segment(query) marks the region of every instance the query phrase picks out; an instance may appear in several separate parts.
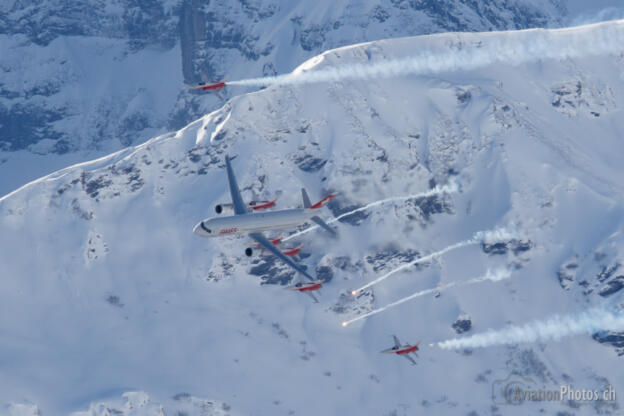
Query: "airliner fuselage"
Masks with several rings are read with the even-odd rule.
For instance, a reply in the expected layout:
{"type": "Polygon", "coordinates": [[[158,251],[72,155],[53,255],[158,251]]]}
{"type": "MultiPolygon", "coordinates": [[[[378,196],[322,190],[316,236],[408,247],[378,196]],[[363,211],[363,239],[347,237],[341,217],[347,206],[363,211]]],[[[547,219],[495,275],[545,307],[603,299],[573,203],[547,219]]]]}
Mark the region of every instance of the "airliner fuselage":
{"type": "Polygon", "coordinates": [[[315,210],[300,208],[267,212],[253,213],[222,217],[216,217],[203,220],[194,227],[193,232],[202,237],[215,237],[227,235],[246,235],[250,233],[290,228],[295,227],[309,221],[313,216],[317,215],[315,210]]]}

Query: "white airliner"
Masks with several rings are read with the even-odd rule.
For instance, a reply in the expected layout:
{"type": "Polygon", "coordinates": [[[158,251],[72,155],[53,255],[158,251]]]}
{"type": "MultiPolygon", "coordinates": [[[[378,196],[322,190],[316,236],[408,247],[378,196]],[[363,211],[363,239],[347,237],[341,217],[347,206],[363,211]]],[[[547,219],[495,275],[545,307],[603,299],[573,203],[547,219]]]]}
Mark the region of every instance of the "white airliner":
{"type": "MultiPolygon", "coordinates": [[[[273,254],[289,266],[311,281],[307,283],[301,283],[287,288],[308,294],[316,301],[311,292],[319,290],[323,282],[315,279],[276,247],[275,241],[270,241],[261,232],[295,227],[311,220],[335,236],[336,232],[318,216],[318,209],[326,205],[336,194],[331,194],[315,204],[311,204],[306,191],[302,189],[303,208],[288,209],[266,212],[255,212],[254,204],[245,204],[241,196],[231,165],[231,160],[227,155],[225,161],[228,181],[234,215],[216,217],[203,220],[194,227],[193,232],[202,237],[215,237],[231,235],[247,235],[252,239],[263,249],[273,254]]],[[[230,204],[219,204],[215,210],[219,213],[223,211],[223,207],[229,208],[230,204]]],[[[248,256],[253,256],[253,247],[247,247],[244,252],[248,256]]]]}

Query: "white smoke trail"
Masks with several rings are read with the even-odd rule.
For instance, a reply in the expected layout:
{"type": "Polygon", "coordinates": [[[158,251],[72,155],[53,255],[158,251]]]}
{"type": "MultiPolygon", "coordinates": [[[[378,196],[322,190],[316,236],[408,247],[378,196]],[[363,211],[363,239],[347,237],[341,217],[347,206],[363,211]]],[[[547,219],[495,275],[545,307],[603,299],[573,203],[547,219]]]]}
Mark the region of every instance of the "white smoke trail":
{"type": "Polygon", "coordinates": [[[475,235],[473,238],[456,243],[436,252],[435,252],[423,257],[421,257],[411,262],[406,263],[370,282],[359,288],[352,291],[352,295],[355,295],[359,292],[369,287],[379,283],[394,274],[400,271],[420,263],[430,260],[434,258],[442,255],[452,250],[474,244],[477,244],[480,240],[475,233],[475,235]]]}
{"type": "Polygon", "coordinates": [[[496,63],[516,65],[541,59],[559,59],[598,55],[608,53],[624,51],[624,20],[619,20],[569,28],[555,29],[535,29],[481,34],[477,36],[467,34],[460,50],[434,51],[424,51],[412,57],[370,64],[358,64],[327,68],[305,72],[296,72],[283,75],[227,82],[229,85],[264,86],[274,84],[297,84],[334,81],[346,79],[374,79],[394,77],[410,74],[429,74],[445,71],[468,70],[487,66],[496,63]]]}
{"type": "Polygon", "coordinates": [[[488,231],[479,231],[470,239],[453,244],[443,249],[400,266],[359,288],[352,291],[351,294],[355,295],[359,292],[369,287],[379,283],[394,274],[400,271],[410,267],[416,264],[424,262],[440,256],[452,250],[471,245],[477,244],[484,241],[499,240],[506,240],[515,238],[515,234],[507,229],[502,228],[488,231]]]}
{"type": "Polygon", "coordinates": [[[369,312],[347,321],[342,322],[343,328],[352,323],[365,318],[382,312],[386,310],[418,297],[448,289],[457,286],[461,286],[483,282],[488,280],[493,282],[497,282],[509,278],[511,275],[511,270],[504,268],[493,271],[487,270],[486,275],[476,278],[470,279],[466,281],[460,281],[448,283],[437,287],[420,291],[399,300],[391,303],[385,306],[369,312]]]}
{"type": "Polygon", "coordinates": [[[488,241],[502,239],[500,240],[512,239],[516,235],[504,228],[487,231],[482,231],[475,233],[471,239],[466,240],[450,245],[443,249],[400,266],[359,288],[352,291],[352,295],[356,295],[357,293],[386,279],[392,275],[400,271],[410,267],[416,264],[424,262],[440,256],[452,250],[471,245],[480,243],[484,241],[488,241]]]}
{"type": "Polygon", "coordinates": [[[503,241],[510,240],[518,238],[518,234],[516,230],[512,227],[513,228],[499,228],[492,230],[481,232],[476,233],[474,237],[481,240],[486,243],[493,243],[499,241],[503,241]]]}
{"type": "Polygon", "coordinates": [[[615,312],[600,308],[594,308],[577,315],[561,316],[555,316],[545,321],[536,321],[520,326],[513,326],[500,330],[491,330],[465,338],[457,338],[432,344],[444,349],[452,349],[485,347],[508,344],[527,343],[550,340],[558,340],[562,337],[585,333],[590,334],[600,330],[615,331],[624,330],[624,315],[623,311],[615,312]]]}
{"type": "MultiPolygon", "coordinates": [[[[448,184],[443,186],[437,186],[427,191],[405,196],[392,197],[370,203],[364,206],[342,214],[337,217],[325,221],[329,224],[331,224],[351,215],[367,210],[374,207],[388,203],[402,201],[430,196],[443,193],[452,193],[457,192],[458,186],[456,182],[452,181],[448,184]]],[[[319,225],[314,225],[286,237],[281,241],[287,241],[319,228],[319,225]]]]}

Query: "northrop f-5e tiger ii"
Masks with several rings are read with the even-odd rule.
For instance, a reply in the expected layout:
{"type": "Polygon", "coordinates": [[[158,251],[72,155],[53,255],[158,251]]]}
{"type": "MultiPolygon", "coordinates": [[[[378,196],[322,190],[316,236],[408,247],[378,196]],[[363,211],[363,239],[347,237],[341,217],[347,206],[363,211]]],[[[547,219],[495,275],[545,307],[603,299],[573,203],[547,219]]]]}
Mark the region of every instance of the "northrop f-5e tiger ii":
{"type": "Polygon", "coordinates": [[[408,354],[413,354],[418,357],[417,351],[419,350],[419,342],[413,344],[409,344],[401,345],[400,341],[396,335],[393,335],[394,342],[394,346],[388,349],[381,351],[381,353],[391,354],[395,354],[404,357],[412,363],[412,365],[417,365],[416,361],[408,354]]]}
{"type": "MultiPolygon", "coordinates": [[[[232,208],[235,215],[215,217],[203,220],[194,227],[193,232],[202,237],[215,237],[231,235],[248,235],[262,249],[272,254],[299,273],[307,278],[310,282],[301,282],[286,288],[308,294],[317,301],[311,292],[319,290],[324,281],[315,279],[275,246],[281,241],[281,239],[269,240],[262,233],[266,231],[277,230],[294,227],[309,221],[313,221],[333,235],[337,233],[318,216],[318,210],[326,205],[336,194],[331,194],[312,205],[305,189],[302,189],[303,208],[299,208],[262,212],[256,212],[272,207],[275,201],[264,201],[246,204],[243,200],[231,166],[231,160],[227,155],[225,160],[228,183],[232,204],[217,204],[216,211],[220,214],[226,208],[232,208]],[[260,205],[263,209],[258,209],[260,205]]],[[[253,247],[247,247],[244,252],[248,257],[253,255],[253,247]]]]}

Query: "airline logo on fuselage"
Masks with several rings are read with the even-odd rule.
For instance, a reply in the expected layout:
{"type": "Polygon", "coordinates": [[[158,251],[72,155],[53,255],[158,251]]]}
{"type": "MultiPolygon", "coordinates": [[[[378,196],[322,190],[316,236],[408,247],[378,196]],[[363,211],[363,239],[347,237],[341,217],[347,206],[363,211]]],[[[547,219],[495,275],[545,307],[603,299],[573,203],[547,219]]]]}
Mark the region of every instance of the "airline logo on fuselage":
{"type": "Polygon", "coordinates": [[[230,228],[227,228],[220,230],[219,234],[221,235],[228,234],[236,233],[238,230],[238,228],[234,227],[230,228]]]}

